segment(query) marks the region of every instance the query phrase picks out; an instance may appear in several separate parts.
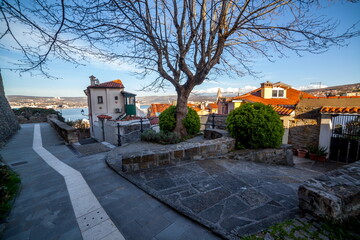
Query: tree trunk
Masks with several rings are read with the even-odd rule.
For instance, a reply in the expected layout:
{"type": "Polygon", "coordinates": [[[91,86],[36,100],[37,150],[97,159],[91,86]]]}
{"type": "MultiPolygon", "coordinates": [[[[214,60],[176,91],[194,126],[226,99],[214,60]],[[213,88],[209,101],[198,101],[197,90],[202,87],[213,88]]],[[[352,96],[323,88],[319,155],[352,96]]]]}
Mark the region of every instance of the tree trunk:
{"type": "Polygon", "coordinates": [[[181,88],[177,90],[178,97],[177,95],[176,115],[176,126],[174,130],[174,132],[182,138],[186,136],[187,136],[187,132],[184,126],[182,121],[186,116],[188,112],[187,105],[188,100],[191,90],[183,88],[181,88]]]}

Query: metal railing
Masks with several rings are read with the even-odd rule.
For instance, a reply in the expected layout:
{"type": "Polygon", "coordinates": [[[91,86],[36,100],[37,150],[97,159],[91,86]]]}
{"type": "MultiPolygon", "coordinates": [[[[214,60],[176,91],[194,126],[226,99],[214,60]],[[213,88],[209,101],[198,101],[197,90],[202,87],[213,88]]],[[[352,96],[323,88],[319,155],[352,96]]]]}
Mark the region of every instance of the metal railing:
{"type": "MultiPolygon", "coordinates": [[[[225,118],[228,116],[226,115],[222,115],[211,113],[213,114],[205,115],[198,115],[201,117],[205,117],[207,116],[208,118],[206,122],[207,123],[202,123],[200,124],[205,126],[206,129],[209,125],[212,129],[218,128],[220,129],[224,129],[226,128],[226,124],[218,124],[219,120],[218,122],[217,119],[225,118]]],[[[225,123],[225,120],[224,121],[225,123]]]]}

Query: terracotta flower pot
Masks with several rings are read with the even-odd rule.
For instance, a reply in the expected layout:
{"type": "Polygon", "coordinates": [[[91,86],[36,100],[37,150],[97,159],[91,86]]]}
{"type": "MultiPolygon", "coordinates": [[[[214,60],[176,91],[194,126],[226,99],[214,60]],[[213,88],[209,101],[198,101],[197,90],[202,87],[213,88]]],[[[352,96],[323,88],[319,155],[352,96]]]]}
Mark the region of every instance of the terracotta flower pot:
{"type": "Polygon", "coordinates": [[[297,150],[298,154],[298,157],[303,158],[305,158],[307,153],[308,153],[308,151],[304,149],[299,149],[297,150]]]}

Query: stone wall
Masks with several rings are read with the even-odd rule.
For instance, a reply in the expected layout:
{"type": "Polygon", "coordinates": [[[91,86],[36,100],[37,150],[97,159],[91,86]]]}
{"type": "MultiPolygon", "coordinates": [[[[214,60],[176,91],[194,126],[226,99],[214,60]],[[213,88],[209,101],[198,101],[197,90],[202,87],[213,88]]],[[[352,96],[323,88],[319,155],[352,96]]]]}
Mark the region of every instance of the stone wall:
{"type": "Polygon", "coordinates": [[[298,188],[299,206],[300,210],[311,213],[316,216],[333,220],[344,220],[351,217],[360,217],[360,161],[353,163],[327,173],[319,177],[307,181],[298,188]]]}
{"type": "Polygon", "coordinates": [[[5,143],[7,139],[13,135],[15,133],[16,133],[20,126],[19,125],[18,121],[9,104],[5,96],[5,94],[2,77],[0,72],[0,147],[5,143]]]}
{"type": "Polygon", "coordinates": [[[126,172],[139,170],[159,166],[167,165],[181,161],[188,160],[192,160],[201,159],[205,157],[213,156],[230,152],[235,149],[235,140],[227,137],[217,138],[218,139],[199,141],[201,142],[185,142],[168,146],[165,150],[141,150],[138,152],[126,154],[122,155],[121,159],[117,159],[122,166],[122,171],[126,172]]]}
{"type": "Polygon", "coordinates": [[[58,120],[59,119],[49,117],[48,120],[49,123],[58,133],[65,141],[68,144],[79,142],[78,141],[77,129],[70,126],[65,123],[58,120]]]}
{"type": "Polygon", "coordinates": [[[318,145],[319,141],[320,128],[321,116],[319,107],[297,107],[295,110],[296,115],[293,122],[292,120],[290,123],[289,136],[288,143],[293,145],[296,148],[303,148],[309,145],[318,145]]]}
{"type": "Polygon", "coordinates": [[[283,144],[281,148],[261,149],[257,149],[251,150],[253,149],[240,150],[233,152],[225,156],[226,158],[246,161],[250,161],[259,163],[263,163],[275,165],[281,165],[292,166],[294,165],[293,158],[292,145],[284,144],[283,144]]]}

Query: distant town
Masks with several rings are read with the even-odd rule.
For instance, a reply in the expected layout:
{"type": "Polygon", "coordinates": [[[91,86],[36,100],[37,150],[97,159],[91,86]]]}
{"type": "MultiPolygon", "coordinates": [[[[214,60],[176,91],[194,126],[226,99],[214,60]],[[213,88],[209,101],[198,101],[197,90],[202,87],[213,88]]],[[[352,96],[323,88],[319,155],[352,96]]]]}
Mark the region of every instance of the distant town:
{"type": "MultiPolygon", "coordinates": [[[[12,95],[8,95],[7,98],[12,108],[30,107],[47,108],[59,109],[62,108],[64,109],[69,108],[87,108],[87,97],[42,97],[30,96],[12,95]]],[[[334,86],[330,87],[306,90],[301,90],[303,91],[319,97],[332,96],[360,96],[360,83],[355,83],[357,84],[353,84],[334,86]]],[[[170,95],[168,96],[137,96],[136,98],[138,102],[142,105],[149,105],[153,103],[171,103],[176,100],[176,95],[170,95]]],[[[216,95],[209,95],[192,94],[188,100],[194,103],[206,102],[207,101],[212,102],[216,100],[216,95]]],[[[235,96],[238,94],[236,93],[231,94],[231,96],[235,96]]]]}

